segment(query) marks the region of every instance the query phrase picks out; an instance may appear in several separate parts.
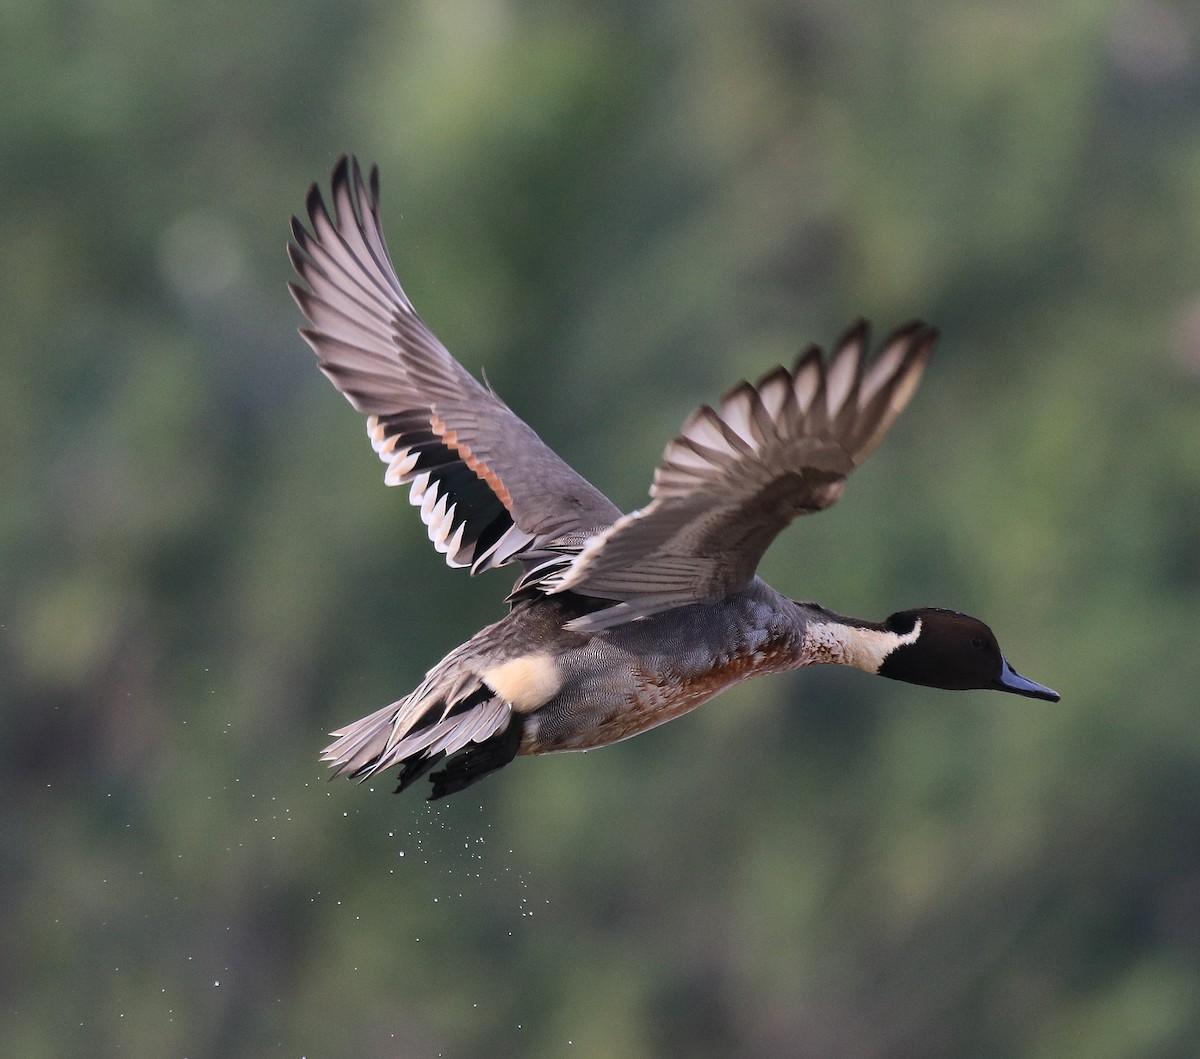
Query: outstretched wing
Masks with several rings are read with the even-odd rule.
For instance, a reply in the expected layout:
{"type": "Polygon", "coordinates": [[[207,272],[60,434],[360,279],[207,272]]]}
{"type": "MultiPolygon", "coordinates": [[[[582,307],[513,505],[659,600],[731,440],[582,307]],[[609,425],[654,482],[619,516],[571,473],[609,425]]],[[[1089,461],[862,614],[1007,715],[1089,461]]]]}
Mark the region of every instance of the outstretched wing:
{"type": "Polygon", "coordinates": [[[685,604],[716,600],[747,585],[773,538],[798,515],[823,510],[840,498],[846,477],[880,442],[915,391],[936,340],[937,330],[915,321],[895,330],[873,361],[867,363],[868,327],[861,321],[845,332],[828,364],[815,345],[802,353],[792,371],[778,367],[753,385],[743,382],[724,396],[717,410],[704,405],[689,417],[680,435],[667,446],[651,486],[651,504],[622,518],[589,540],[568,568],[547,580],[552,592],[568,591],[620,602],[575,620],[569,627],[594,631],[685,604]]]}
{"type": "Polygon", "coordinates": [[[356,160],[342,156],[332,175],[332,215],[315,184],[307,198],[308,228],[294,217],[289,255],[304,286],[290,284],[291,292],[312,326],[300,332],[319,358],[319,367],[357,410],[368,414],[368,434],[377,453],[388,465],[385,480],[389,485],[411,484],[410,499],[419,509],[431,540],[451,566],[469,566],[473,572],[495,567],[566,539],[578,541],[609,525],[620,513],[611,502],[556,455],[505,403],[468,373],[451,355],[420,319],[399,283],[387,251],[380,222],[378,172],[373,167],[367,184],[356,160]]]}

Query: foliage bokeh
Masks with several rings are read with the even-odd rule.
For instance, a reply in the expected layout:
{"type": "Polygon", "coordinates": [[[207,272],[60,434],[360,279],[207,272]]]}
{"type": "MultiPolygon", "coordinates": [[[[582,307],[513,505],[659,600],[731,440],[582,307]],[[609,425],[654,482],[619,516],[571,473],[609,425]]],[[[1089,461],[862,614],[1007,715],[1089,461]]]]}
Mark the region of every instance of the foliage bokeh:
{"type": "Polygon", "coordinates": [[[1200,1051],[1200,653],[1200,12],[1179,0],[1085,0],[1072,4],[754,0],[746,5],[495,0],[177,5],[87,0],[0,12],[1,217],[0,642],[8,804],[0,830],[0,1036],[11,1055],[707,1056],[1185,1056],[1200,1051]],[[917,314],[943,326],[942,347],[913,405],[834,510],[785,534],[763,567],[780,590],[871,618],[908,605],[947,604],[986,617],[1020,670],[1063,691],[1062,705],[924,691],[843,672],[806,672],[747,684],[686,719],[604,752],[520,762],[435,808],[375,785],[326,784],[315,758],[324,732],[404,693],[442,652],[500,613],[505,573],[471,580],[440,565],[400,491],[385,489],[358,418],[315,371],[285,289],[285,220],[343,149],[380,164],[391,253],[418,309],[447,344],[625,510],[641,503],[656,455],[690,409],[864,314],[883,329],[917,314]]]}

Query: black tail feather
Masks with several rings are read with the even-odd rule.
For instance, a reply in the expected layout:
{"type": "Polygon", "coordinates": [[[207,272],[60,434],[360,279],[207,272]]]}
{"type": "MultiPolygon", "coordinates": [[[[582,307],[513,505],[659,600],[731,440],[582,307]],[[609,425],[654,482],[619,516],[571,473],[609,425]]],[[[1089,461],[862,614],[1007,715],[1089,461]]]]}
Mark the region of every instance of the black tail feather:
{"type": "MultiPolygon", "coordinates": [[[[436,800],[460,791],[505,766],[515,758],[520,746],[524,725],[524,716],[514,713],[504,730],[481,742],[468,745],[446,761],[445,767],[431,776],[432,790],[428,800],[436,800]]],[[[440,760],[441,756],[405,765],[405,772],[414,764],[421,766],[420,772],[415,773],[411,779],[416,779],[440,760]]],[[[401,789],[407,785],[404,774],[401,775],[401,789]]]]}
{"type": "Polygon", "coordinates": [[[398,776],[399,783],[394,792],[399,794],[425,775],[445,758],[445,751],[433,755],[411,758],[405,762],[398,776]]]}

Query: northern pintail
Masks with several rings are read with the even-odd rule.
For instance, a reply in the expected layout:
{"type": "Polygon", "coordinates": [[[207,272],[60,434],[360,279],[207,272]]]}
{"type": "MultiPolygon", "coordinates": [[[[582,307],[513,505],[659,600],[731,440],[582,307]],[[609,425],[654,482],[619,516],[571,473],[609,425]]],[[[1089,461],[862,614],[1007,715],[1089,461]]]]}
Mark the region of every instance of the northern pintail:
{"type": "Polygon", "coordinates": [[[321,756],[341,774],[363,779],[400,764],[398,792],[432,770],[432,799],[455,793],[520,756],[593,748],[624,739],[679,716],[744,678],[816,664],[846,665],[905,682],[952,690],[991,688],[1053,702],[1059,694],[1014,672],[988,626],[973,617],[936,607],[903,610],[878,623],[783,597],[754,573],[769,544],[796,516],[826,509],[841,496],[847,476],[880,442],[915,391],[937,338],[937,330],[917,321],[898,328],[870,358],[866,323],[858,322],[843,335],[829,358],[810,346],[790,369],[780,366],[693,413],[667,447],[654,475],[649,505],[626,515],[556,455],[497,395],[467,372],[423,323],[401,287],[387,252],[380,220],[378,169],[365,180],[356,160],[343,156],[332,173],[332,214],[315,184],[307,196],[308,227],[293,217],[290,258],[303,284],[289,288],[311,326],[301,331],[333,385],[367,418],[371,445],[387,465],[386,484],[408,486],[433,544],[450,565],[477,572],[515,562],[521,567],[507,615],[449,653],[409,695],[340,730],[321,756]]]}

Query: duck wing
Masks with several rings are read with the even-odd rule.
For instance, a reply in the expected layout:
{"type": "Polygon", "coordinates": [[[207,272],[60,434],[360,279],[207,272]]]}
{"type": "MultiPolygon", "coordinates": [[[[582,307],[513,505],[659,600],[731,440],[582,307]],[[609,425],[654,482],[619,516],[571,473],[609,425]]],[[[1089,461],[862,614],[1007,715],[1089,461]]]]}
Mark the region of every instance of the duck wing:
{"type": "Polygon", "coordinates": [[[367,414],[370,442],[388,467],[384,478],[388,485],[410,484],[410,501],[418,507],[432,543],[452,567],[469,567],[473,573],[519,559],[545,563],[547,547],[584,540],[619,517],[619,509],[558,456],[500,398],[463,368],[421,320],[399,283],[387,250],[380,221],[378,171],[373,167],[366,182],[355,158],[342,156],[332,174],[332,214],[314,183],[307,197],[308,227],[293,217],[289,256],[303,284],[288,286],[311,326],[300,331],[319,359],[319,367],[354,407],[367,414]]]}
{"type": "Polygon", "coordinates": [[[546,584],[551,592],[567,591],[617,601],[615,605],[576,619],[568,626],[581,632],[598,630],[685,604],[714,601],[747,586],[769,544],[795,517],[827,508],[841,496],[846,478],[880,442],[915,391],[939,332],[916,320],[897,329],[868,363],[869,327],[860,320],[843,335],[828,363],[815,345],[802,353],[791,371],[779,366],[753,385],[743,382],[727,393],[716,408],[702,406],[685,422],[681,434],[668,444],[651,485],[652,502],[591,537],[566,569],[551,575],[546,584]]]}

